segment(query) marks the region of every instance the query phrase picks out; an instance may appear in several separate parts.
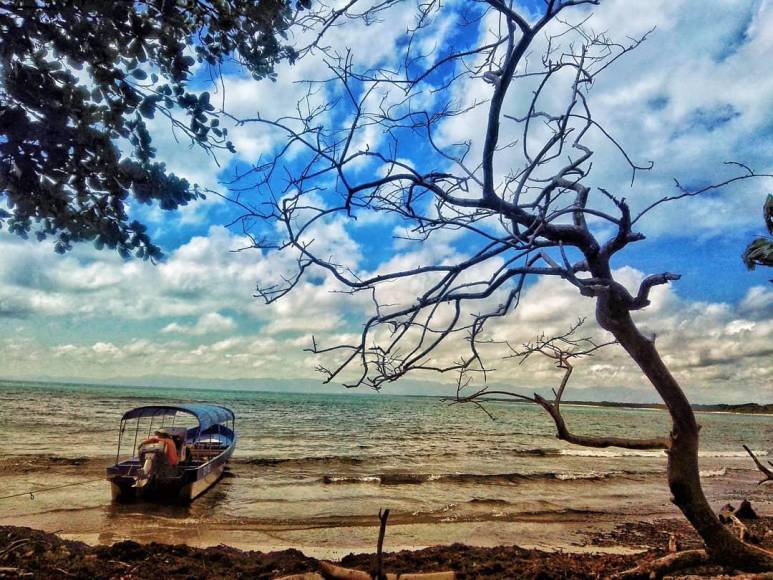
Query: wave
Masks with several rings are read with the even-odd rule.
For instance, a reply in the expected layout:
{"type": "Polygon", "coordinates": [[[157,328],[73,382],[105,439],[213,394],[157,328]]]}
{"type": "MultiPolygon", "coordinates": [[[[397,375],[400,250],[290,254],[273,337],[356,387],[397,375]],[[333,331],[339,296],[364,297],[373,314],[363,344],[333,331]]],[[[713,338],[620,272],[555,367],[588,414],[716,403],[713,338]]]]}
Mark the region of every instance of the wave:
{"type": "Polygon", "coordinates": [[[261,466],[284,465],[296,465],[326,463],[335,463],[357,465],[365,462],[365,459],[356,457],[328,455],[329,456],[315,456],[292,458],[258,457],[254,458],[233,458],[232,463],[261,466]]]}
{"type": "MultiPolygon", "coordinates": [[[[615,458],[620,457],[665,457],[665,450],[633,450],[611,449],[561,449],[558,454],[565,456],[584,457],[615,458]]],[[[704,458],[744,458],[749,457],[745,451],[700,451],[698,455],[704,458]]],[[[764,450],[754,451],[757,456],[767,456],[768,452],[764,450]]]]}
{"type": "Polygon", "coordinates": [[[702,478],[722,477],[726,475],[728,470],[725,466],[724,468],[712,470],[701,470],[699,473],[702,478]]]}
{"type": "MultiPolygon", "coordinates": [[[[699,457],[714,458],[749,458],[748,454],[744,451],[699,451],[699,457]]],[[[755,455],[760,456],[766,456],[769,454],[767,450],[752,450],[755,455]]]]}
{"type": "Polygon", "coordinates": [[[437,481],[457,483],[518,483],[531,481],[552,480],[562,481],[583,480],[596,480],[637,475],[641,476],[642,472],[617,471],[589,471],[572,473],[553,472],[533,473],[502,473],[496,474],[462,473],[431,474],[421,473],[395,473],[375,474],[351,476],[347,475],[325,475],[320,479],[324,484],[367,484],[390,485],[415,485],[437,481]]]}
{"type": "Polygon", "coordinates": [[[619,471],[603,472],[597,472],[589,471],[591,472],[569,473],[556,473],[553,478],[564,481],[577,480],[585,480],[583,479],[594,480],[605,479],[615,477],[620,477],[628,475],[635,475],[636,472],[619,471]]]}
{"type": "Polygon", "coordinates": [[[508,505],[512,503],[507,500],[503,499],[491,498],[473,498],[467,502],[468,504],[481,505],[508,505]]]}
{"type": "Polygon", "coordinates": [[[563,449],[559,451],[559,455],[574,457],[597,457],[601,458],[630,457],[660,457],[665,456],[664,450],[630,450],[608,449],[589,449],[583,448],[581,449],[563,449]]]}
{"type": "Polygon", "coordinates": [[[512,452],[516,455],[531,456],[538,457],[555,456],[559,455],[561,450],[553,448],[528,448],[524,449],[517,449],[512,452]]]}

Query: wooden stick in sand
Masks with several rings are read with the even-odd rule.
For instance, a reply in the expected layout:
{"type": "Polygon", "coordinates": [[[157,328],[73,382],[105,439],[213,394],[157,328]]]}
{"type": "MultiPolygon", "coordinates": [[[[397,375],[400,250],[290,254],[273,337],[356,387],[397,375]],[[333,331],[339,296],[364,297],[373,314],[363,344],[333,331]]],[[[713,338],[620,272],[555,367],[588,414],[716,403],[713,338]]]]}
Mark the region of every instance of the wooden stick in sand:
{"type": "Polygon", "coordinates": [[[377,580],[381,580],[384,578],[383,571],[383,545],[387,522],[390,512],[389,508],[382,511],[380,508],[379,513],[380,526],[377,546],[375,572],[374,576],[377,580]]]}
{"type": "Polygon", "coordinates": [[[454,580],[456,576],[454,571],[426,573],[406,573],[402,574],[384,573],[383,568],[383,546],[390,509],[379,510],[380,527],[378,536],[375,569],[373,575],[357,570],[340,567],[325,561],[320,561],[320,566],[323,576],[335,580],[450,580],[454,580]]]}

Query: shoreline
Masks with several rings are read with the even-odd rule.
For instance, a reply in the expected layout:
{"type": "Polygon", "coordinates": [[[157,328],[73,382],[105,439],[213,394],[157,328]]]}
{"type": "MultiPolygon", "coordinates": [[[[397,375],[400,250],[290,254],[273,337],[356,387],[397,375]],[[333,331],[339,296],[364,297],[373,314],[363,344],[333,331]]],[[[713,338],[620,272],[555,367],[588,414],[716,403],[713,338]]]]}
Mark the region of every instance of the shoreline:
{"type": "MultiPolygon", "coordinates": [[[[223,544],[245,551],[258,550],[264,552],[297,549],[310,556],[321,559],[339,559],[348,554],[373,551],[379,522],[375,515],[343,519],[270,522],[237,517],[230,521],[201,521],[195,517],[173,517],[151,513],[157,506],[139,503],[83,509],[65,507],[27,515],[0,517],[0,525],[21,526],[58,534],[63,538],[95,546],[131,541],[143,543],[184,544],[197,549],[205,549],[223,544]],[[116,515],[104,517],[111,512],[116,515]]],[[[389,549],[414,551],[437,545],[462,543],[476,548],[491,549],[500,546],[515,546],[547,552],[584,553],[591,551],[620,554],[641,551],[607,546],[597,550],[589,550],[588,537],[612,532],[616,527],[643,521],[648,522],[663,518],[676,520],[677,514],[659,514],[642,518],[612,513],[552,513],[520,514],[502,518],[484,517],[476,521],[417,522],[411,520],[410,514],[395,513],[388,527],[387,533],[389,549]]]]}

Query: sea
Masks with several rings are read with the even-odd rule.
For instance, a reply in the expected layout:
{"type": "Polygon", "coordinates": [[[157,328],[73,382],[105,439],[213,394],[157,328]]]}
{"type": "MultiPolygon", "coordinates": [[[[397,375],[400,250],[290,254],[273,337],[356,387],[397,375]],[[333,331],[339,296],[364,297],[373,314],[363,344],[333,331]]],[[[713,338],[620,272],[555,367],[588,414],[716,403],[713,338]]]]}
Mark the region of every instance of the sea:
{"type": "MultiPolygon", "coordinates": [[[[439,398],[363,394],[342,390],[341,395],[284,393],[238,390],[161,388],[0,382],[0,496],[22,495],[0,499],[0,524],[29,525],[97,543],[124,539],[173,541],[203,545],[226,543],[257,549],[303,546],[323,554],[365,549],[371,541],[379,510],[390,509],[390,533],[395,546],[416,547],[455,540],[480,545],[515,543],[542,547],[550,542],[582,544],[573,531],[578,527],[609,525],[632,519],[678,516],[669,499],[665,478],[665,452],[581,448],[557,440],[549,417],[537,406],[500,401],[485,404],[493,419],[473,405],[452,404],[439,398]],[[120,416],[134,406],[184,401],[212,402],[230,407],[236,413],[237,448],[227,473],[217,485],[190,505],[112,504],[103,469],[115,459],[120,416]]],[[[764,512],[773,512],[773,497],[756,483],[759,475],[741,445],[747,444],[762,460],[773,456],[773,416],[698,412],[701,429],[701,471],[709,500],[717,506],[749,497],[764,512]]],[[[665,435],[669,429],[668,415],[662,410],[564,405],[564,413],[571,429],[580,434],[632,437],[665,435]]]]}

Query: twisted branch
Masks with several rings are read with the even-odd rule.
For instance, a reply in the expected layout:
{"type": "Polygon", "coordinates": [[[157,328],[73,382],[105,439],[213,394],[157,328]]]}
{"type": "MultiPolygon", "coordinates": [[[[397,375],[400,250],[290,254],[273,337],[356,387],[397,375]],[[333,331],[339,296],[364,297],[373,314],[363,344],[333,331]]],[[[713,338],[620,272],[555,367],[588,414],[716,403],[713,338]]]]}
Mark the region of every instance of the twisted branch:
{"type": "Polygon", "coordinates": [[[482,389],[468,396],[461,396],[462,387],[457,388],[455,403],[473,403],[484,409],[482,401],[493,396],[506,396],[538,404],[551,416],[557,431],[557,438],[576,445],[594,448],[616,447],[641,450],[668,449],[670,440],[666,437],[642,439],[607,436],[599,437],[574,434],[569,429],[560,408],[561,402],[574,368],[572,360],[589,357],[602,348],[615,344],[617,342],[596,343],[590,338],[576,338],[574,335],[584,322],[581,318],[576,324],[572,325],[566,333],[549,338],[542,335],[532,342],[526,344],[520,349],[511,348],[511,356],[520,359],[521,364],[536,353],[554,361],[556,367],[565,370],[557,389],[553,390],[554,397],[552,401],[536,393],[531,397],[507,391],[482,389]]]}

